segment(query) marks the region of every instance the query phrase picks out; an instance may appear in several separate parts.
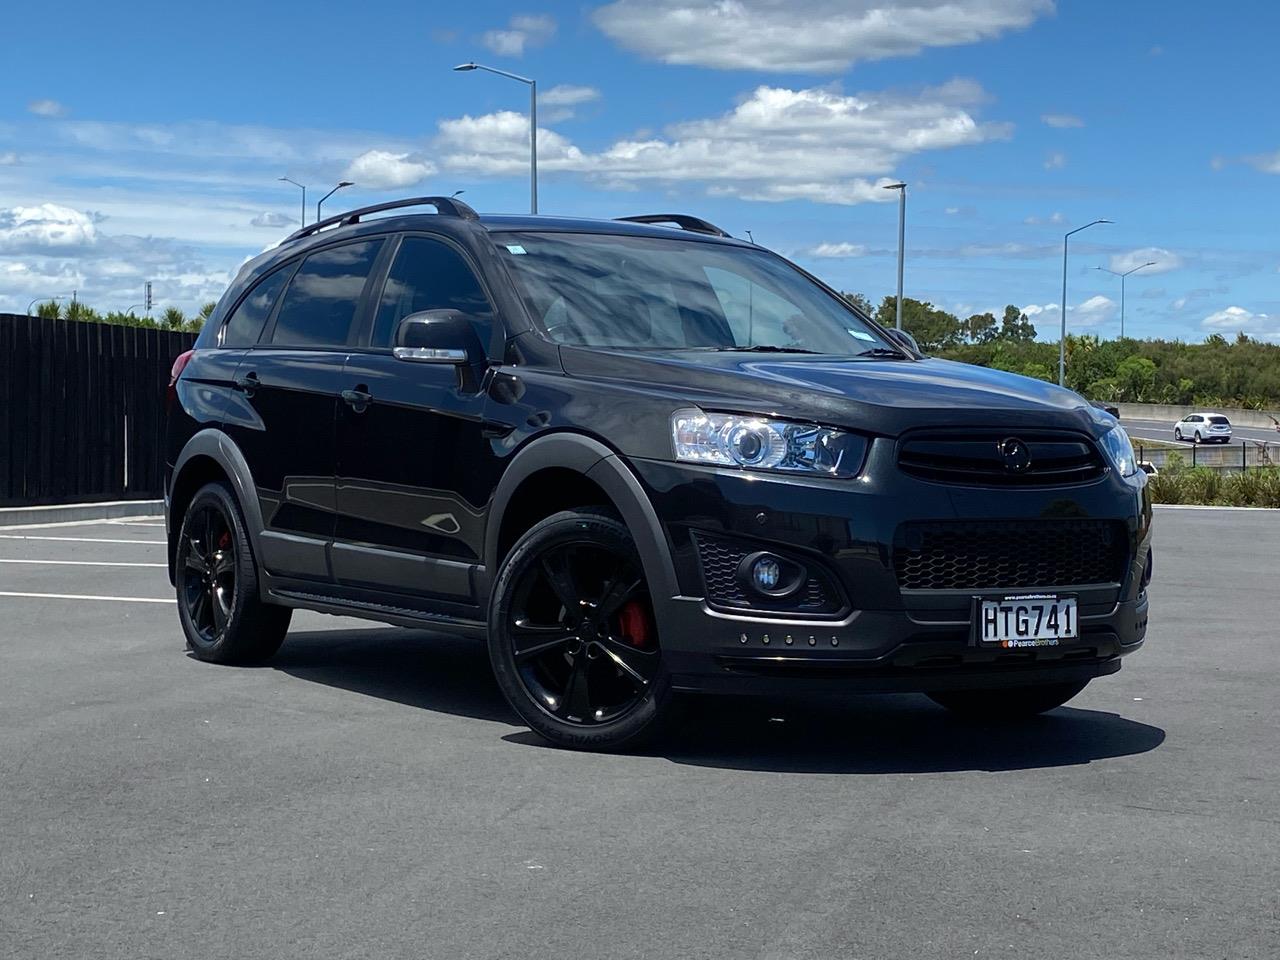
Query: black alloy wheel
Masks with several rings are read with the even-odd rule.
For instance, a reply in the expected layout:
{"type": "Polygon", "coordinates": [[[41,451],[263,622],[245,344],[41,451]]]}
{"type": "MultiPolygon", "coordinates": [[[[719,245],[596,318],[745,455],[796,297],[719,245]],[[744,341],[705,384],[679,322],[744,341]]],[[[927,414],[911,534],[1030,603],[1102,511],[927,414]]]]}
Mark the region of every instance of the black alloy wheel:
{"type": "Polygon", "coordinates": [[[188,616],[201,640],[213,645],[227,628],[234,602],[236,586],[236,554],[232,527],[221,508],[214,502],[205,502],[189,517],[184,529],[184,539],[179,548],[182,568],[181,595],[188,616]]]}
{"type": "Polygon", "coordinates": [[[616,518],[593,510],[557,514],[533,527],[510,552],[495,586],[490,622],[490,652],[498,681],[512,706],[537,731],[560,745],[606,749],[632,744],[649,732],[668,702],[669,684],[663,665],[649,592],[636,548],[625,526],[616,518]]]}
{"type": "Polygon", "coordinates": [[[291,619],[292,609],[263,602],[260,595],[258,574],[242,511],[229,485],[213,481],[196,492],[182,517],[175,548],[175,580],[179,617],[189,649],[198,659],[219,663],[259,663],[271,657],[283,643],[291,619]]]}

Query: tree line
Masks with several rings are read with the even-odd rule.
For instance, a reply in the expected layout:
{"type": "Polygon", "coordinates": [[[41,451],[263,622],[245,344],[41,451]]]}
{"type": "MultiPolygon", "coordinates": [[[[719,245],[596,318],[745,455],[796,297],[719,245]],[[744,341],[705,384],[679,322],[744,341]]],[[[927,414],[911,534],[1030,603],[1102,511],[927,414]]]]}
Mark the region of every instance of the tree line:
{"type": "Polygon", "coordinates": [[[206,302],[195,316],[188,316],[177,306],[167,306],[154,317],[137,315],[130,311],[100,311],[77,299],[67,303],[51,300],[38,304],[35,315],[48,319],[65,319],[86,322],[95,322],[115,325],[192,332],[198,332],[216,307],[216,301],[206,302]]]}
{"type": "MultiPolygon", "coordinates": [[[[1259,341],[1239,332],[1231,341],[1216,332],[1199,344],[1176,340],[1127,338],[1107,340],[1091,334],[1068,334],[1066,341],[1066,386],[1093,400],[1262,409],[1280,406],[1280,345],[1259,341]]],[[[1006,306],[1000,319],[988,312],[962,319],[929,303],[903,297],[903,327],[914,336],[924,352],[936,356],[1013,372],[1051,382],[1057,382],[1058,343],[1037,341],[1038,333],[1032,321],[1015,306],[1006,306]]],[[[886,295],[877,308],[859,294],[844,294],[850,302],[888,328],[895,325],[896,297],[886,295]]]]}

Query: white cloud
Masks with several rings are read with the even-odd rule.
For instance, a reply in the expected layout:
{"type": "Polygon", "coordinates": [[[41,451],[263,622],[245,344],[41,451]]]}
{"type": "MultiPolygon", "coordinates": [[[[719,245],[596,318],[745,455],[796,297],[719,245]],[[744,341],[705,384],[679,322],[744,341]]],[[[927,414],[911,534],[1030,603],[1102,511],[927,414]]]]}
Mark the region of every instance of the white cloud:
{"type": "Polygon", "coordinates": [[[79,211],[51,203],[45,203],[37,206],[12,208],[0,210],[0,253],[34,253],[72,251],[94,244],[97,234],[96,225],[93,218],[79,211]]]}
{"type": "Polygon", "coordinates": [[[373,149],[360,154],[348,165],[343,177],[363,188],[382,189],[393,189],[406,187],[420,182],[436,170],[435,166],[428,161],[412,158],[409,153],[394,153],[389,151],[373,149]]]}
{"type": "Polygon", "coordinates": [[[1042,217],[1037,215],[1032,215],[1025,218],[1024,223],[1031,225],[1040,225],[1044,224],[1057,225],[1064,223],[1065,218],[1061,212],[1056,211],[1046,217],[1042,217]]]}
{"type": "Polygon", "coordinates": [[[1249,156],[1244,158],[1245,162],[1262,172],[1272,174],[1280,174],[1280,150],[1273,153],[1249,156]]]}
{"type": "Polygon", "coordinates": [[[255,227],[262,227],[279,228],[289,226],[298,222],[295,218],[288,217],[277,212],[262,212],[251,219],[249,224],[255,227]]]}
{"type": "Polygon", "coordinates": [[[1132,270],[1149,262],[1154,262],[1152,266],[1145,267],[1141,272],[1146,275],[1164,273],[1179,269],[1183,266],[1183,260],[1180,255],[1164,248],[1146,247],[1110,256],[1109,268],[1115,272],[1122,273],[1132,270]]]}
{"type": "Polygon", "coordinates": [[[867,250],[865,245],[846,242],[821,242],[807,251],[810,256],[820,258],[851,258],[860,257],[866,254],[867,250]]]}
{"type": "Polygon", "coordinates": [[[1254,338],[1280,342],[1280,317],[1272,317],[1265,313],[1255,312],[1238,306],[1232,305],[1206,316],[1201,324],[1206,331],[1223,334],[1243,332],[1254,338]]]}
{"type": "MultiPolygon", "coordinates": [[[[1067,319],[1068,329],[1095,327],[1107,322],[1117,316],[1117,304],[1106,296],[1096,295],[1076,305],[1067,304],[1067,319]]],[[[1032,304],[1023,307],[1022,312],[1030,319],[1058,320],[1061,315],[1061,306],[1057,303],[1040,305],[1032,304]]]]}
{"type": "Polygon", "coordinates": [[[1043,165],[1046,170],[1052,170],[1061,169],[1066,166],[1067,160],[1065,153],[1058,151],[1051,151],[1046,156],[1043,165]]]}
{"type": "Polygon", "coordinates": [[[37,116],[53,118],[65,116],[68,111],[66,107],[58,101],[50,99],[38,99],[28,103],[28,111],[37,116]]]}
{"type": "Polygon", "coordinates": [[[544,44],[554,35],[557,23],[548,15],[518,15],[512,17],[507,28],[487,31],[481,36],[481,43],[494,53],[501,56],[518,57],[522,56],[526,49],[544,44]]]}
{"type": "Polygon", "coordinates": [[[1057,128],[1081,128],[1085,126],[1084,121],[1080,118],[1076,116],[1067,114],[1044,114],[1041,118],[1042,122],[1050,127],[1057,128]]]}
{"type": "MultiPolygon", "coordinates": [[[[539,165],[542,170],[576,172],[608,184],[704,182],[710,194],[768,201],[801,199],[840,204],[893,200],[882,188],[898,161],[911,154],[1007,138],[1008,124],[977,121],[968,107],[986,98],[982,88],[970,80],[954,80],[939,87],[904,93],[881,92],[846,95],[829,88],[792,89],[760,86],[725,115],[673,124],[662,135],[620,140],[596,153],[586,153],[555,131],[539,128],[539,165]]],[[[437,145],[444,167],[485,175],[519,175],[527,163],[528,126],[523,113],[507,112],[441,121],[437,145]]]]}
{"type": "Polygon", "coordinates": [[[7,151],[0,154],[0,166],[15,166],[19,164],[20,160],[18,154],[14,151],[7,151]]]}
{"type": "Polygon", "coordinates": [[[1053,0],[900,0],[890,5],[881,0],[717,0],[700,4],[685,0],[618,0],[594,11],[593,20],[611,39],[645,56],[672,64],[772,72],[841,73],[857,62],[913,55],[928,47],[946,47],[992,39],[1009,30],[1023,28],[1054,10],[1053,0]]]}
{"type": "Polygon", "coordinates": [[[589,86],[566,84],[554,86],[540,94],[538,98],[539,103],[549,106],[573,106],[600,99],[601,93],[596,89],[589,86]]]}

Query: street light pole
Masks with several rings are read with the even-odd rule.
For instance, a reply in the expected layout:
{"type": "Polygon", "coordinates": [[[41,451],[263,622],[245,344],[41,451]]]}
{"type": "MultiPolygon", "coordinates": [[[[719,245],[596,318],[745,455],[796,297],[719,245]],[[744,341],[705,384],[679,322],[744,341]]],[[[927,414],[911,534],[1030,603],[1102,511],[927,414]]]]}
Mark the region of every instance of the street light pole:
{"type": "Polygon", "coordinates": [[[904,181],[885,185],[883,189],[898,190],[900,194],[899,213],[898,248],[896,309],[895,328],[902,330],[903,294],[903,284],[905,249],[905,212],[907,185],[904,181]]]}
{"type": "Polygon", "coordinates": [[[530,180],[531,214],[538,214],[537,169],[537,85],[536,80],[495,68],[473,62],[469,62],[453,67],[455,71],[465,72],[477,70],[485,71],[529,85],[530,91],[530,180]]]}
{"type": "Polygon", "coordinates": [[[1156,262],[1152,261],[1133,268],[1131,270],[1123,272],[1118,272],[1099,266],[1095,269],[1120,277],[1122,289],[1120,328],[1120,339],[1124,339],[1125,335],[1125,281],[1127,276],[1149,266],[1156,265],[1156,262]]]}
{"type": "Polygon", "coordinates": [[[1064,237],[1062,288],[1060,341],[1059,348],[1059,386],[1065,386],[1065,354],[1067,281],[1068,241],[1070,236],[1097,224],[1108,224],[1114,222],[1106,219],[1099,219],[1067,232],[1064,237]]]}
{"type": "Polygon", "coordinates": [[[316,217],[317,224],[321,218],[321,210],[323,202],[340,189],[354,185],[352,181],[341,181],[323,197],[317,201],[316,217]]]}
{"type": "Polygon", "coordinates": [[[287,182],[293,184],[301,189],[301,218],[300,226],[306,226],[306,186],[299,183],[287,177],[278,177],[279,181],[287,182]]]}

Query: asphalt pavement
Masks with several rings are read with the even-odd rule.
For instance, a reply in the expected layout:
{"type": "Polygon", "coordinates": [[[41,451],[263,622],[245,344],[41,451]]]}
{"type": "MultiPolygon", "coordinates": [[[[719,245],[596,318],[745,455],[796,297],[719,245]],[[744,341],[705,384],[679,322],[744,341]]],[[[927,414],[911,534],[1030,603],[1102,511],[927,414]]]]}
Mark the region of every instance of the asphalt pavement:
{"type": "Polygon", "coordinates": [[[679,737],[639,755],[600,755],[554,750],[517,724],[495,687],[479,644],[304,613],[272,665],[237,669],[203,664],[184,654],[155,520],[0,532],[0,957],[31,958],[669,958],[1106,958],[1273,958],[1280,954],[1280,648],[1269,572],[1280,549],[1280,512],[1160,509],[1148,645],[1065,707],[1042,718],[1005,726],[959,722],[921,696],[867,697],[830,702],[709,700],[696,705],[679,737]]]}
{"type": "MultiPolygon", "coordinates": [[[[1175,425],[1173,421],[1158,421],[1122,418],[1121,423],[1134,439],[1142,438],[1160,440],[1172,443],[1176,442],[1173,434],[1175,425]]],[[[1238,444],[1241,440],[1258,441],[1268,441],[1272,443],[1280,444],[1280,432],[1254,427],[1243,427],[1232,424],[1232,441],[1238,444]]],[[[1188,448],[1192,445],[1188,438],[1184,443],[1188,448]]]]}

